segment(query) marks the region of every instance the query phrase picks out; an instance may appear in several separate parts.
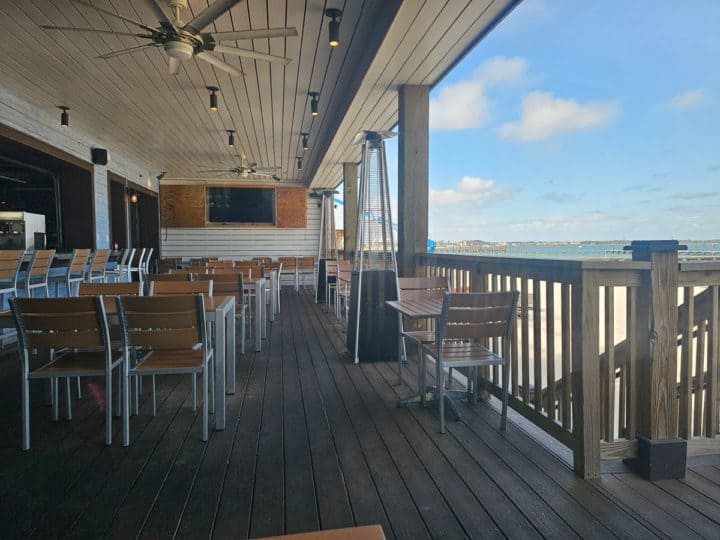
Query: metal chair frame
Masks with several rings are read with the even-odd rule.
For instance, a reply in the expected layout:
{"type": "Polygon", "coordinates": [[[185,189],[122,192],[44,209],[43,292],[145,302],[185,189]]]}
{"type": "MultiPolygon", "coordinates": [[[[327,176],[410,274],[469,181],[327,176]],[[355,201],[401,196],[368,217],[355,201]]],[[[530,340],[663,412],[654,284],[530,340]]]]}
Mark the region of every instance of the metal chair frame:
{"type": "MultiPolygon", "coordinates": [[[[30,449],[30,406],[29,381],[36,379],[49,379],[53,398],[53,419],[57,421],[59,404],[58,379],[76,376],[105,376],[106,409],[105,414],[105,442],[108,446],[112,441],[112,372],[122,364],[122,356],[113,357],[103,298],[97,297],[75,298],[12,298],[10,302],[18,333],[22,380],[21,393],[22,405],[22,449],[30,449]],[[36,369],[29,368],[33,350],[46,350],[49,354],[49,362],[36,369]]],[[[67,395],[68,417],[71,418],[70,399],[70,384],[66,388],[67,395]]]]}
{"type": "MultiPolygon", "coordinates": [[[[436,395],[438,404],[440,421],[440,432],[444,433],[445,427],[444,408],[446,398],[452,408],[451,396],[453,392],[445,389],[444,378],[444,367],[472,367],[472,376],[468,378],[470,383],[465,394],[472,402],[476,402],[479,385],[478,367],[498,365],[502,367],[502,399],[501,430],[506,430],[508,393],[510,374],[510,344],[514,331],[518,295],[517,291],[503,292],[465,293],[444,293],[442,311],[436,330],[436,341],[422,346],[424,354],[435,359],[436,365],[436,395]],[[491,338],[502,338],[502,354],[499,355],[486,347],[483,342],[491,338]]],[[[459,412],[455,410],[455,415],[459,418],[459,412]]]]}
{"type": "Polygon", "coordinates": [[[175,374],[191,374],[193,381],[193,398],[196,394],[196,376],[201,373],[203,378],[202,427],[202,440],[207,442],[209,434],[209,420],[210,394],[214,394],[212,371],[213,355],[206,331],[206,320],[202,294],[167,297],[117,297],[117,308],[123,330],[123,381],[123,446],[128,446],[130,442],[129,377],[137,375],[153,375],[152,386],[153,414],[156,410],[154,375],[175,374]],[[138,347],[147,352],[134,367],[130,365],[130,349],[138,347]],[[195,356],[197,351],[201,351],[200,364],[195,356]],[[189,323],[189,319],[193,319],[195,323],[189,323]]]}

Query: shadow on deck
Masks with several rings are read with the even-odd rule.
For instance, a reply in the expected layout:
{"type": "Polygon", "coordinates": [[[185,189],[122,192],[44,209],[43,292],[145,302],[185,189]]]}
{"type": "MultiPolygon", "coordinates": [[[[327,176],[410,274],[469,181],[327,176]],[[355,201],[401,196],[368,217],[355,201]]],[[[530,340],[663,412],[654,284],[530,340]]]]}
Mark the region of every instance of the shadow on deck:
{"type": "Polygon", "coordinates": [[[410,392],[408,386],[395,386],[395,366],[384,363],[353,365],[345,350],[342,327],[306,294],[283,289],[282,313],[269,332],[266,350],[238,357],[238,393],[228,397],[228,429],[212,433],[208,444],[200,442],[200,417],[190,412],[190,379],[159,378],[157,417],[150,417],[148,399],[132,422],[133,445],[124,449],[120,444],[118,419],[113,446],[103,446],[102,416],[89,391],[74,406],[74,421],[50,422],[50,410],[41,405],[41,384],[33,383],[32,450],[19,450],[19,378],[15,355],[0,358],[0,391],[2,395],[0,455],[0,537],[188,537],[242,538],[366,524],[381,523],[388,538],[571,537],[720,537],[720,457],[691,459],[686,480],[649,483],[619,468],[590,483],[576,477],[569,466],[511,422],[506,433],[499,432],[499,414],[487,404],[464,407],[461,422],[448,422],[448,432],[441,437],[433,409],[397,409],[396,400],[410,392]]]}

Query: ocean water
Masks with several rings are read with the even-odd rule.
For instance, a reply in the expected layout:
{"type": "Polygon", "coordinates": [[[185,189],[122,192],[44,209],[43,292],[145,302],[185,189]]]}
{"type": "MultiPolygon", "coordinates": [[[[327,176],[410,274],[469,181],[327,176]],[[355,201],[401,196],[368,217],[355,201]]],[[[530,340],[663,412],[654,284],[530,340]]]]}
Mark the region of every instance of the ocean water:
{"type": "MultiPolygon", "coordinates": [[[[470,248],[437,246],[435,253],[448,253],[530,258],[565,259],[587,259],[594,258],[607,259],[630,258],[630,252],[624,252],[623,247],[629,245],[630,241],[624,242],[587,242],[565,243],[527,243],[487,244],[480,250],[470,248]]],[[[681,257],[686,256],[694,258],[702,252],[711,252],[716,260],[720,258],[720,240],[710,241],[679,241],[688,247],[687,252],[680,252],[681,257]]]]}

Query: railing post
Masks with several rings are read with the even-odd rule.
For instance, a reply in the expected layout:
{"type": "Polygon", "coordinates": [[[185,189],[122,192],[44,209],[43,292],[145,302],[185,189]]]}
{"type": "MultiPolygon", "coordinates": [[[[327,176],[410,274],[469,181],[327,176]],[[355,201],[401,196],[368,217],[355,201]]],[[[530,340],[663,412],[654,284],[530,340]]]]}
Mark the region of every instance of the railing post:
{"type": "Polygon", "coordinates": [[[575,440],[574,455],[574,469],[577,474],[585,478],[596,478],[600,476],[600,441],[601,437],[599,385],[599,299],[598,280],[595,272],[582,270],[578,280],[572,283],[572,384],[573,430],[575,440]]]}
{"type": "Polygon", "coordinates": [[[677,360],[678,310],[677,301],[678,279],[678,251],[687,248],[676,241],[634,241],[626,249],[632,250],[632,260],[637,261],[648,261],[652,264],[649,274],[643,281],[637,291],[637,387],[637,421],[638,457],[626,460],[638,473],[650,480],[681,478],[685,476],[687,449],[687,442],[677,437],[678,431],[678,404],[676,396],[677,380],[677,360]]]}

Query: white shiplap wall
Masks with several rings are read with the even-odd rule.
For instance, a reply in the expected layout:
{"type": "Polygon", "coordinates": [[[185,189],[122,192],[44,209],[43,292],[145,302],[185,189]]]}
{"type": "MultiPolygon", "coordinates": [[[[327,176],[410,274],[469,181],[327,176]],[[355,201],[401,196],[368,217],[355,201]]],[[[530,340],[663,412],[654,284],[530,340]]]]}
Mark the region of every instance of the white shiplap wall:
{"type": "Polygon", "coordinates": [[[307,228],[245,227],[177,228],[161,228],[161,252],[163,257],[217,257],[237,259],[244,259],[256,256],[292,256],[317,255],[319,241],[320,219],[320,209],[317,204],[319,199],[307,199],[307,228]]]}
{"type": "Polygon", "coordinates": [[[96,147],[106,148],[110,152],[111,160],[108,166],[94,166],[93,173],[95,208],[95,231],[97,248],[109,248],[109,207],[107,177],[107,171],[111,171],[136,183],[140,183],[150,190],[157,192],[159,188],[158,182],[148,169],[114,152],[112,145],[93,138],[73,127],[73,114],[81,115],[82,111],[70,111],[70,127],[66,129],[60,127],[60,111],[52,115],[26,101],[0,85],[0,123],[49,144],[82,160],[90,162],[91,148],[96,147]]]}

